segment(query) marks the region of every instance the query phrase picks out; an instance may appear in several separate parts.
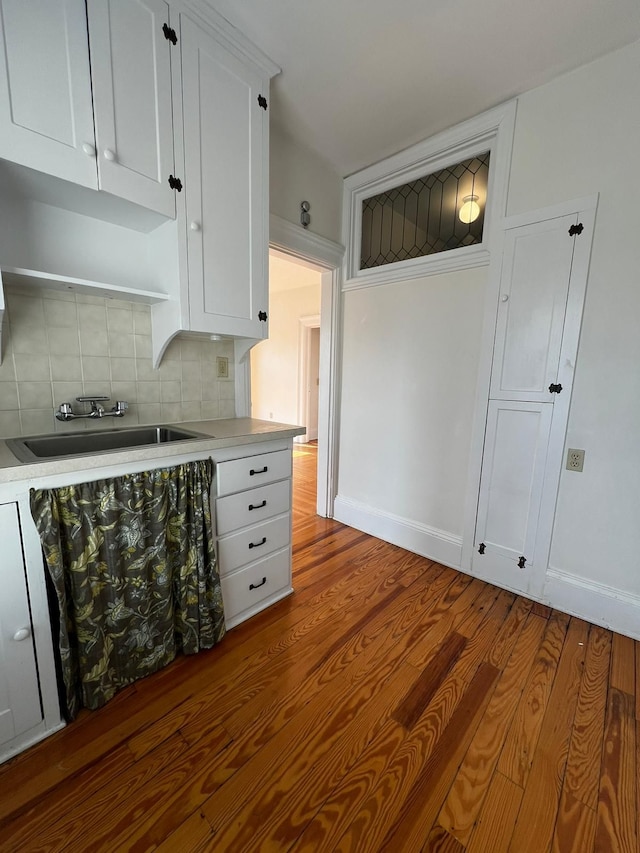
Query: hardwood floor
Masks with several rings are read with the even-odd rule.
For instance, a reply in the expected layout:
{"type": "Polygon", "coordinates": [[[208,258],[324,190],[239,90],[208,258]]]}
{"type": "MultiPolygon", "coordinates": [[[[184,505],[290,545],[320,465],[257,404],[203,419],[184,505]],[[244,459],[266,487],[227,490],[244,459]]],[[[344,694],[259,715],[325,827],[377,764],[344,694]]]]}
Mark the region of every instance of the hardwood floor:
{"type": "Polygon", "coordinates": [[[298,446],[294,455],[294,595],[230,632],[215,650],[176,661],[163,671],[129,687],[99,712],[83,712],[74,724],[0,768],[0,851],[255,851],[441,851],[445,853],[561,853],[639,853],[640,655],[639,643],[483,583],[315,514],[315,447],[298,446]]]}

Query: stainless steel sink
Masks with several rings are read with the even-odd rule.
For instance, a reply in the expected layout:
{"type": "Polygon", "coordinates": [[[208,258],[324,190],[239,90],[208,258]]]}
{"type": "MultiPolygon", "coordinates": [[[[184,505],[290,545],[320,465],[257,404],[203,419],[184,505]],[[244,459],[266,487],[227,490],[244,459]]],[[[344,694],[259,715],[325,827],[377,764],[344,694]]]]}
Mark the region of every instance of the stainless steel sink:
{"type": "Polygon", "coordinates": [[[195,439],[212,438],[212,436],[198,433],[177,426],[143,426],[135,428],[90,431],[19,438],[7,439],[6,444],[15,456],[22,462],[31,462],[98,454],[116,450],[121,450],[195,439]]]}

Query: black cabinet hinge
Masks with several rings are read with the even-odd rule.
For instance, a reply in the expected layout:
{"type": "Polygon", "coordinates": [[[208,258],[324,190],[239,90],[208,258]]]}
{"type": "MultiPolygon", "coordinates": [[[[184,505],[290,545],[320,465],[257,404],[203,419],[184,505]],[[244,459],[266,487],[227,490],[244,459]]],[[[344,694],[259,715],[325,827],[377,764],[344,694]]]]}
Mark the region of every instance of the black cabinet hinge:
{"type": "Polygon", "coordinates": [[[263,311],[259,311],[258,316],[259,321],[266,322],[267,318],[267,313],[263,311]]]}
{"type": "Polygon", "coordinates": [[[550,393],[555,393],[559,394],[562,390],[562,385],[558,383],[559,384],[555,384],[554,383],[550,384],[549,389],[548,389],[550,393]]]}
{"type": "Polygon", "coordinates": [[[165,38],[170,41],[175,46],[177,43],[177,36],[176,31],[172,28],[166,23],[165,23],[162,28],[165,38]]]}
{"type": "Polygon", "coordinates": [[[170,175],[168,179],[168,182],[171,188],[180,192],[182,189],[182,183],[180,179],[170,175]]]}
{"type": "Polygon", "coordinates": [[[518,567],[522,569],[525,568],[526,558],[523,556],[521,556],[518,561],[518,567]]]}
{"type": "Polygon", "coordinates": [[[268,106],[268,105],[267,101],[265,97],[261,95],[258,95],[257,99],[258,103],[258,105],[266,111],[268,106]]]}
{"type": "Polygon", "coordinates": [[[571,226],[568,232],[569,236],[580,235],[584,229],[583,223],[579,223],[571,226]]]}
{"type": "Polygon", "coordinates": [[[485,543],[480,543],[478,550],[478,553],[482,555],[485,553],[485,543]]]}

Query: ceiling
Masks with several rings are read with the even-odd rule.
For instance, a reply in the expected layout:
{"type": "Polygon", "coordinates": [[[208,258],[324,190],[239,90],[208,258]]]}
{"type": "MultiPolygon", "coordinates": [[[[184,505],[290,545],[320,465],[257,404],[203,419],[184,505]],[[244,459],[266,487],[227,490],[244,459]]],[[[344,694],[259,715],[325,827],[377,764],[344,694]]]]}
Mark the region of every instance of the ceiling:
{"type": "Polygon", "coordinates": [[[271,122],[285,133],[322,156],[343,177],[570,70],[640,38],[640,0],[475,0],[231,0],[208,0],[209,4],[249,38],[283,69],[271,86],[271,122]]]}

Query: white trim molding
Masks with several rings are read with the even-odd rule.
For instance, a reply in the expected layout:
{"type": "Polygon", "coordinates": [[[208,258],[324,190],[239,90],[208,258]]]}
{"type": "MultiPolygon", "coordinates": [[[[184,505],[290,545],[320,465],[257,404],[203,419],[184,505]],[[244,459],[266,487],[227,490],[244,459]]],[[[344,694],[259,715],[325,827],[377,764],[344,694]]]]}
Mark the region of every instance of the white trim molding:
{"type": "Polygon", "coordinates": [[[462,538],[455,534],[445,531],[371,507],[360,502],[337,495],[334,504],[334,518],[340,522],[449,567],[459,569],[462,549],[462,538]]]}
{"type": "Polygon", "coordinates": [[[301,256],[316,263],[326,269],[331,269],[341,267],[345,251],[343,246],[313,233],[274,214],[270,214],[269,221],[269,244],[271,248],[288,255],[297,257],[301,256]]]}
{"type": "Polygon", "coordinates": [[[382,285],[457,270],[485,265],[489,263],[494,223],[502,218],[506,210],[506,200],[515,122],[516,101],[510,101],[432,137],[345,179],[343,198],[343,238],[347,248],[344,273],[343,289],[347,290],[382,285]],[[362,210],[362,202],[367,198],[487,151],[491,153],[483,241],[479,244],[363,270],[359,268],[362,210]]]}
{"type": "MultiPolygon", "coordinates": [[[[318,470],[316,511],[322,517],[333,517],[333,504],[337,474],[338,452],[338,423],[340,384],[341,324],[341,272],[344,256],[344,246],[315,234],[272,213],[269,219],[269,243],[270,249],[324,271],[321,277],[320,371],[318,425],[318,470]]],[[[250,373],[245,380],[246,397],[250,398],[250,373]]],[[[246,363],[245,372],[250,369],[246,363]]]]}
{"type": "Polygon", "coordinates": [[[640,596],[636,595],[550,567],[548,571],[544,592],[544,602],[554,608],[640,641],[640,596]]]}

